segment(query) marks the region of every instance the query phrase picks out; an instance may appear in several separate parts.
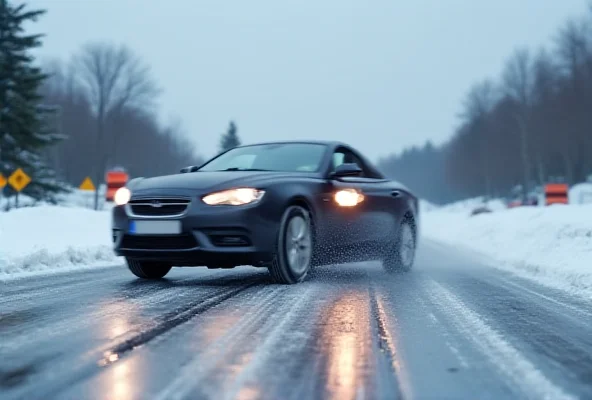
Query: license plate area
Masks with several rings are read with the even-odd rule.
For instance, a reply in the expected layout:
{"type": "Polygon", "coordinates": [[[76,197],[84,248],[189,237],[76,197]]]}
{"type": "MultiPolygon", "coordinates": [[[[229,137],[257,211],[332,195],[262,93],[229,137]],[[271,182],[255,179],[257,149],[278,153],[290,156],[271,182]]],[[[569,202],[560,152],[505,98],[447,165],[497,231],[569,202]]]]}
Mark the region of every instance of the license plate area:
{"type": "Polygon", "coordinates": [[[170,220],[166,221],[158,220],[130,220],[128,232],[133,235],[177,235],[182,233],[181,225],[181,221],[177,220],[170,220]]]}

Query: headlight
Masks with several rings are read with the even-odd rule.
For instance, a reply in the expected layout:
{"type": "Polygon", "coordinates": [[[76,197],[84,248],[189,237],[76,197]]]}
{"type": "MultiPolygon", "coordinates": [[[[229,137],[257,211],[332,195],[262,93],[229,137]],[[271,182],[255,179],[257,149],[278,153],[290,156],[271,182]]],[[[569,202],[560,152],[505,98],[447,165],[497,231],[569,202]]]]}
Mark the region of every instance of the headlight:
{"type": "Polygon", "coordinates": [[[114,200],[115,204],[119,206],[124,205],[128,203],[131,197],[131,192],[128,188],[124,187],[120,187],[115,193],[114,196],[114,200]]]}
{"type": "Polygon", "coordinates": [[[260,200],[263,196],[265,192],[264,191],[251,188],[238,188],[218,192],[210,194],[202,198],[202,201],[209,205],[243,205],[252,203],[260,200]]]}

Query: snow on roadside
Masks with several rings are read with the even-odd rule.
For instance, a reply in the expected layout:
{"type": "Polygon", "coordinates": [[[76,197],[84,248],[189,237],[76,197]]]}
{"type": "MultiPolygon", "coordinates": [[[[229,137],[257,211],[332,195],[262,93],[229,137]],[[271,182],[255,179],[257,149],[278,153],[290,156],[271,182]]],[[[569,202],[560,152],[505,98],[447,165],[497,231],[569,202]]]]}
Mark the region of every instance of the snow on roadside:
{"type": "Polygon", "coordinates": [[[482,197],[478,197],[445,205],[438,208],[438,211],[447,212],[451,212],[455,213],[460,212],[464,212],[468,214],[475,209],[479,207],[485,207],[492,211],[497,211],[502,210],[507,208],[507,207],[504,201],[500,199],[491,199],[487,200],[482,197]]]}
{"type": "MultiPolygon", "coordinates": [[[[57,196],[59,204],[64,206],[75,207],[93,208],[94,204],[94,192],[85,191],[75,188],[70,188],[71,192],[63,194],[57,196]]],[[[47,202],[41,201],[36,201],[30,197],[22,194],[18,198],[19,208],[49,205],[47,202]]],[[[10,208],[14,208],[15,198],[11,197],[0,196],[0,211],[4,210],[10,204],[10,208]]],[[[104,184],[99,187],[99,209],[109,209],[109,203],[105,204],[105,186],[104,184]]]]}
{"type": "Polygon", "coordinates": [[[110,240],[110,213],[106,211],[96,211],[86,208],[42,205],[44,206],[19,208],[6,212],[0,212],[0,280],[54,272],[77,270],[121,263],[114,254],[110,240]]]}
{"type": "Polygon", "coordinates": [[[468,209],[460,207],[441,208],[424,214],[422,218],[422,233],[426,238],[457,247],[477,251],[492,261],[492,266],[508,270],[550,286],[592,298],[592,204],[585,205],[558,205],[547,207],[523,207],[499,210],[495,212],[471,216],[468,209]]]}

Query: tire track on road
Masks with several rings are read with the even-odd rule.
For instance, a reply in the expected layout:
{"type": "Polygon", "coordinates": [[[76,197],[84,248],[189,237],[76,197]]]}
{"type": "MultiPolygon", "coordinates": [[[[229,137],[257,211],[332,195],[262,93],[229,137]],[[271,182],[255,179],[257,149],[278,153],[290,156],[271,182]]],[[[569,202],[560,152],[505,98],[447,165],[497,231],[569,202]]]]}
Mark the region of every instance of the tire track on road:
{"type": "Polygon", "coordinates": [[[412,399],[412,391],[406,374],[406,370],[402,367],[402,360],[396,348],[400,347],[397,343],[397,333],[393,334],[391,331],[393,326],[387,313],[382,300],[378,298],[375,287],[372,283],[369,289],[370,297],[371,311],[373,316],[374,328],[379,350],[376,357],[382,358],[381,363],[385,366],[382,372],[377,375],[382,378],[378,383],[378,391],[382,393],[395,393],[395,398],[406,399],[412,399]]]}
{"type": "Polygon", "coordinates": [[[512,383],[512,388],[519,390],[524,398],[558,400],[576,400],[574,396],[564,391],[564,389],[556,385],[550,380],[495,330],[486,324],[478,314],[465,305],[462,301],[436,281],[430,279],[425,282],[425,290],[446,316],[452,320],[461,334],[469,338],[474,344],[491,362],[502,376],[512,383]]]}
{"type": "Polygon", "coordinates": [[[141,346],[146,344],[198,316],[249,289],[264,285],[260,282],[253,282],[245,285],[228,289],[222,289],[208,298],[202,298],[164,315],[152,326],[123,340],[115,340],[107,344],[98,346],[73,360],[67,357],[63,360],[34,360],[28,365],[22,366],[16,366],[11,370],[0,371],[0,388],[9,389],[15,389],[15,395],[19,398],[35,398],[34,393],[42,388],[45,397],[51,397],[62,389],[88,378],[120,360],[122,356],[141,346]],[[59,371],[61,375],[57,378],[51,374],[35,377],[36,387],[18,387],[19,384],[26,384],[27,378],[33,378],[37,372],[45,372],[39,369],[45,364],[53,371],[59,371]],[[5,378],[14,376],[14,370],[23,370],[28,372],[18,380],[5,378]],[[5,387],[1,386],[4,381],[5,387]]]}
{"type": "Polygon", "coordinates": [[[460,279],[451,280],[444,277],[440,277],[442,283],[480,314],[483,320],[505,334],[505,338],[512,346],[528,356],[529,360],[539,368],[542,373],[558,382],[574,394],[586,398],[592,397],[592,331],[589,321],[590,303],[575,297],[568,297],[562,292],[516,278],[486,273],[479,273],[460,279]]]}
{"type": "Polygon", "coordinates": [[[278,318],[285,318],[285,313],[279,312],[277,299],[283,293],[291,289],[287,286],[272,286],[269,290],[259,294],[262,298],[258,300],[258,306],[256,312],[244,312],[242,318],[237,322],[203,352],[196,354],[190,362],[182,366],[180,371],[169,384],[152,397],[155,400],[164,399],[168,400],[192,398],[221,398],[221,387],[228,387],[249,363],[261,346],[261,341],[265,341],[265,328],[274,325],[278,318]],[[247,359],[246,363],[242,361],[238,361],[238,371],[229,371],[229,366],[237,364],[231,360],[243,360],[247,359]],[[261,338],[260,342],[252,342],[251,338],[261,338]]]}
{"type": "Polygon", "coordinates": [[[69,291],[70,296],[60,296],[52,292],[40,294],[44,297],[22,301],[18,299],[12,299],[13,309],[0,313],[0,330],[3,340],[0,344],[0,349],[10,349],[13,353],[22,347],[34,345],[41,340],[57,339],[73,333],[83,331],[102,321],[111,321],[115,318],[125,320],[125,329],[141,328],[146,323],[151,324],[150,317],[140,318],[139,313],[145,314],[162,305],[166,305],[172,297],[177,304],[185,297],[195,296],[195,290],[199,289],[198,297],[202,298],[218,291],[219,287],[250,282],[263,282],[261,275],[251,274],[240,280],[231,276],[214,277],[206,276],[191,276],[180,279],[151,281],[121,280],[121,276],[111,277],[109,281],[113,280],[112,284],[97,284],[86,290],[69,291]],[[136,323],[130,320],[138,315],[136,323]]]}

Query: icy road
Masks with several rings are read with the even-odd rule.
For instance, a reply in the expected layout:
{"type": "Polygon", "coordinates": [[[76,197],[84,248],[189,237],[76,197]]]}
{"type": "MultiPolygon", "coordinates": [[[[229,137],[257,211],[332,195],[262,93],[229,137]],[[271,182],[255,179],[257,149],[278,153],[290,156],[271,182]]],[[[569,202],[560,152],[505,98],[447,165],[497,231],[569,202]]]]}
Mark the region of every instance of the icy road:
{"type": "Polygon", "coordinates": [[[305,399],[326,398],[343,399],[553,399],[592,398],[592,308],[591,304],[499,271],[477,265],[478,261],[450,248],[425,241],[413,273],[388,277],[376,263],[319,268],[305,283],[293,286],[270,285],[265,271],[247,267],[234,270],[175,269],[160,282],[138,281],[122,266],[0,283],[0,398],[5,399],[305,399]]]}

